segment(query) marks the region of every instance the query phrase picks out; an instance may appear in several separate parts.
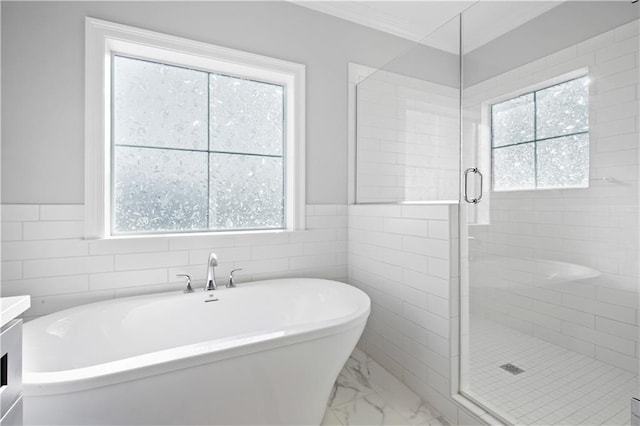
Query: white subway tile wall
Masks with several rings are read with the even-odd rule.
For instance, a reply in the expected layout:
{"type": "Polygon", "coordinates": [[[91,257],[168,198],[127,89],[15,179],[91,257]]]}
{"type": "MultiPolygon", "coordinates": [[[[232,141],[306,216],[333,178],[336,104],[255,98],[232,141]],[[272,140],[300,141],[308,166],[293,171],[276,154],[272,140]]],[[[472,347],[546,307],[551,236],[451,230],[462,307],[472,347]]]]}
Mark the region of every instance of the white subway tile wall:
{"type": "Polygon", "coordinates": [[[218,255],[217,277],[224,284],[232,268],[244,268],[237,273],[238,282],[284,277],[315,277],[347,281],[347,209],[345,205],[308,205],[306,209],[307,231],[256,234],[138,238],[103,240],[84,240],[83,205],[1,205],[0,217],[2,224],[2,275],[1,296],[32,295],[32,308],[25,313],[25,318],[29,319],[76,305],[117,297],[165,291],[179,291],[184,285],[183,280],[174,275],[182,273],[190,274],[196,287],[205,281],[206,263],[210,251],[218,255]]]}
{"type": "Polygon", "coordinates": [[[357,85],[357,202],[388,202],[414,200],[457,200],[458,192],[459,144],[450,142],[459,139],[459,89],[384,71],[377,71],[357,85]]]}
{"type": "Polygon", "coordinates": [[[451,290],[457,283],[457,222],[457,205],[433,204],[427,205],[349,205],[349,282],[365,291],[372,299],[372,312],[359,345],[370,356],[440,411],[453,424],[458,424],[458,419],[469,416],[452,401],[451,367],[458,357],[457,333],[452,333],[458,314],[456,292],[451,290]]]}
{"type": "MultiPolygon", "coordinates": [[[[624,369],[637,373],[640,357],[638,350],[640,337],[638,250],[639,221],[638,206],[640,135],[640,121],[638,20],[476,85],[465,90],[466,115],[481,127],[481,104],[508,93],[587,66],[590,79],[590,185],[588,189],[577,189],[507,192],[491,192],[480,207],[488,210],[487,221],[469,226],[471,257],[470,305],[473,314],[502,323],[523,332],[624,369]]],[[[479,158],[487,153],[477,152],[479,158]]]]}

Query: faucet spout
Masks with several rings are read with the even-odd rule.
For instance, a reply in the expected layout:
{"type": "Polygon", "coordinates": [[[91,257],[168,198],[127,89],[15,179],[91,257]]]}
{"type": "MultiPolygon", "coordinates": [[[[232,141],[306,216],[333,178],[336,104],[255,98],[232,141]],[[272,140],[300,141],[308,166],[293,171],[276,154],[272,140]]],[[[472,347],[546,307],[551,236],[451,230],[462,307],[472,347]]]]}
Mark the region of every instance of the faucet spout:
{"type": "Polygon", "coordinates": [[[205,291],[217,290],[217,286],[215,280],[215,268],[218,264],[217,257],[214,253],[210,253],[209,256],[207,270],[207,277],[205,287],[205,291]]]}

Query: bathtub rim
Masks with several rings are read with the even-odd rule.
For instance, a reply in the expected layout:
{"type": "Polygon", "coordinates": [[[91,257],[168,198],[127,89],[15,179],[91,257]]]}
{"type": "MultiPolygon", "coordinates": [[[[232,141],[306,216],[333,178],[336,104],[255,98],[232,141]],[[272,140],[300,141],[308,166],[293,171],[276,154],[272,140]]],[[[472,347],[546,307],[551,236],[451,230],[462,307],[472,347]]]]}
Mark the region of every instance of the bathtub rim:
{"type": "MultiPolygon", "coordinates": [[[[139,355],[105,363],[73,369],[42,372],[31,372],[23,371],[23,395],[27,397],[69,393],[98,388],[123,382],[220,361],[231,358],[244,356],[263,351],[306,342],[346,332],[365,325],[371,310],[371,301],[366,293],[352,285],[333,280],[302,278],[320,281],[330,281],[351,287],[361,293],[363,303],[359,304],[359,309],[341,317],[328,320],[314,322],[304,327],[298,327],[287,332],[282,331],[245,338],[231,338],[206,341],[139,355]],[[215,345],[212,351],[211,344],[215,345]]],[[[131,297],[135,298],[173,296],[176,292],[167,292],[152,295],[131,297]]],[[[288,280],[290,279],[278,279],[253,282],[249,284],[288,280]]]]}

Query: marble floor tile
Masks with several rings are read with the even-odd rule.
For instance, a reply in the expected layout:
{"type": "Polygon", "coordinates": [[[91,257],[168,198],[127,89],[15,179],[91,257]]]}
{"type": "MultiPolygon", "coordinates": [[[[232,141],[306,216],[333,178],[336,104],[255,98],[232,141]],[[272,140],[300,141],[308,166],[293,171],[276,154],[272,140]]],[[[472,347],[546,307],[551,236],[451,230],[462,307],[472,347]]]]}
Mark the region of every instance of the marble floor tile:
{"type": "Polygon", "coordinates": [[[321,426],[342,426],[342,424],[338,419],[331,409],[327,408],[324,417],[322,421],[321,426]]]}
{"type": "Polygon", "coordinates": [[[327,426],[378,425],[390,426],[395,425],[405,425],[410,426],[419,425],[448,426],[446,420],[426,402],[395,377],[357,348],[345,365],[335,384],[322,425],[327,426]]]}
{"type": "Polygon", "coordinates": [[[407,419],[411,425],[421,425],[428,424],[439,416],[424,400],[412,391],[394,376],[378,364],[372,361],[368,368],[370,375],[370,382],[373,388],[383,399],[391,404],[401,415],[407,419]]]}
{"type": "MultiPolygon", "coordinates": [[[[334,386],[329,400],[328,405],[332,407],[336,406],[359,399],[373,392],[369,378],[368,365],[368,361],[365,355],[362,361],[356,357],[350,357],[338,377],[334,386]]],[[[357,354],[361,357],[363,355],[357,354]]]]}
{"type": "Polygon", "coordinates": [[[407,425],[407,419],[403,417],[387,402],[374,392],[366,396],[349,403],[344,404],[336,407],[332,407],[332,411],[341,423],[346,426],[359,425],[373,426],[374,425],[407,425]]]}

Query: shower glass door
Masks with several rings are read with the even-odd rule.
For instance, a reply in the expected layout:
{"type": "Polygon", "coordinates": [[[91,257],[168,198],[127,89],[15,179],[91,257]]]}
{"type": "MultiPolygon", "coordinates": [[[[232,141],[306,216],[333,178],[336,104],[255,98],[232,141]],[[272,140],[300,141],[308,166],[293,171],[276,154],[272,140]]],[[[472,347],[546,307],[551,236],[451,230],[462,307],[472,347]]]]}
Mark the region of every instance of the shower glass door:
{"type": "Polygon", "coordinates": [[[461,392],[508,424],[629,424],[630,397],[638,397],[638,367],[640,363],[638,244],[639,73],[638,5],[627,2],[482,2],[468,9],[462,16],[463,85],[462,98],[462,191],[460,215],[461,285],[461,392]]]}

